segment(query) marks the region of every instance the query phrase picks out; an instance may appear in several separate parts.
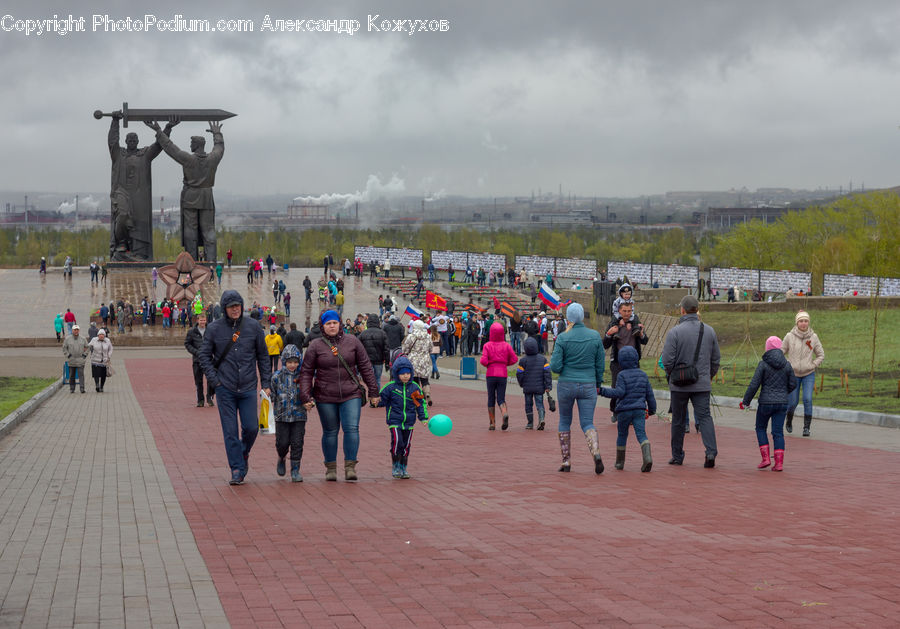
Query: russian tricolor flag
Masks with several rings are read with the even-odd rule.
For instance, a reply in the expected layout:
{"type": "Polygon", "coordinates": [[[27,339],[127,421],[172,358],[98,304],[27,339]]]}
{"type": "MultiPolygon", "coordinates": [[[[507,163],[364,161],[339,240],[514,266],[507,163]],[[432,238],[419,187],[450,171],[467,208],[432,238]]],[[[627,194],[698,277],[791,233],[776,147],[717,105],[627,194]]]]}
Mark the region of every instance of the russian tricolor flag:
{"type": "Polygon", "coordinates": [[[551,309],[558,310],[565,304],[562,304],[560,298],[546,283],[542,283],[538,296],[545,305],[551,309]]]}
{"type": "Polygon", "coordinates": [[[404,314],[408,315],[411,319],[415,320],[420,319],[424,316],[424,312],[416,309],[413,305],[409,304],[406,309],[404,314]]]}

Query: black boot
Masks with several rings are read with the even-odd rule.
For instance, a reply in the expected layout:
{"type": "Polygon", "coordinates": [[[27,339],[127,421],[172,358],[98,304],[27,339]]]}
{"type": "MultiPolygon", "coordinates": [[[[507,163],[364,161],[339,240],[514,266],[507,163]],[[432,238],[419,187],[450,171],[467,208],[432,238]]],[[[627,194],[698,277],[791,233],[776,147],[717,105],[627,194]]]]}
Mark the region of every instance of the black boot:
{"type": "Polygon", "coordinates": [[[810,436],[810,429],[812,417],[811,415],[804,415],[803,436],[806,437],[810,436]]]}
{"type": "Polygon", "coordinates": [[[532,412],[527,412],[526,414],[527,422],[526,426],[526,430],[532,430],[533,428],[534,413],[532,412]]]}
{"type": "Polygon", "coordinates": [[[785,429],[788,433],[792,433],[792,426],[794,411],[787,411],[786,418],[785,429]]]}
{"type": "Polygon", "coordinates": [[[615,469],[619,470],[623,470],[624,466],[626,450],[626,446],[618,446],[616,453],[615,469]]]}

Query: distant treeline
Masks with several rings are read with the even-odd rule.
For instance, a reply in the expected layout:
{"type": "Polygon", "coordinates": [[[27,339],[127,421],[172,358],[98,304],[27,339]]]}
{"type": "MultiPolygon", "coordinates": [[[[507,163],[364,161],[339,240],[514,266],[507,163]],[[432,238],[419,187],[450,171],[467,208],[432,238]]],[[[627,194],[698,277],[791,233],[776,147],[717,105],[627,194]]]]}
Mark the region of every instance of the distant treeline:
{"type": "MultiPolygon", "coordinates": [[[[585,227],[566,230],[496,230],[485,232],[467,228],[445,231],[437,225],[425,225],[418,229],[353,229],[342,227],[315,228],[298,231],[218,231],[218,251],[222,258],[231,247],[235,264],[241,264],[249,257],[266,257],[270,253],[279,265],[319,267],[324,256],[331,253],[337,259],[352,255],[355,244],[423,249],[426,265],[431,249],[503,253],[511,264],[516,254],[594,258],[603,269],[609,259],[650,263],[740,267],[812,272],[814,286],[820,286],[823,273],[900,276],[900,196],[890,192],[873,192],[849,197],[828,205],[790,212],[769,225],[758,221],[742,224],[723,234],[676,229],[660,232],[605,232],[585,227]]],[[[80,232],[18,229],[0,229],[0,263],[4,266],[38,266],[41,256],[46,256],[51,265],[60,265],[69,254],[78,266],[109,256],[109,231],[104,227],[80,232]]],[[[181,250],[180,235],[154,230],[154,250],[157,260],[172,261],[181,250]]]]}

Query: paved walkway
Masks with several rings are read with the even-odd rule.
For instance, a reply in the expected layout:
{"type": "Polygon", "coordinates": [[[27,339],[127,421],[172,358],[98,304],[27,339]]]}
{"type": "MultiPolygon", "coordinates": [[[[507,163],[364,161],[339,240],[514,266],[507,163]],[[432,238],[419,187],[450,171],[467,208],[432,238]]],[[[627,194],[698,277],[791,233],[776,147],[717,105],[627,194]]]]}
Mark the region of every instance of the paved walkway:
{"type": "MultiPolygon", "coordinates": [[[[816,421],[813,438],[789,437],[785,473],[758,472],[754,433],[728,424],[749,425],[751,416],[731,411],[720,416],[718,466],[713,470],[702,469],[702,448],[694,432],[687,438],[685,467],[667,466],[668,424],[654,420],[648,425],[656,460],[652,473],[640,474],[637,446],[631,440],[625,471],[594,475],[586,445],[573,434],[573,473],[560,475],[555,431],[525,432],[521,397],[510,387],[511,431],[487,432],[482,381],[462,383],[446,374],[434,388],[437,412],[449,412],[456,425],[447,438],[416,430],[408,482],[391,479],[384,411],[364,410],[359,483],[324,483],[316,413],[307,432],[302,485],[275,476],[274,437],[259,437],[245,486],[230,488],[216,409],[194,407],[189,360],[174,350],[124,350],[118,355],[121,368],[104,393],[70,394],[65,388],[0,444],[0,627],[86,626],[381,627],[446,627],[785,626],[889,626],[900,613],[900,590],[895,580],[900,548],[890,540],[900,502],[890,475],[897,468],[900,431],[816,421]],[[883,449],[826,442],[818,437],[842,429],[883,449]]],[[[602,408],[596,414],[604,458],[611,469],[615,430],[602,408]]]]}

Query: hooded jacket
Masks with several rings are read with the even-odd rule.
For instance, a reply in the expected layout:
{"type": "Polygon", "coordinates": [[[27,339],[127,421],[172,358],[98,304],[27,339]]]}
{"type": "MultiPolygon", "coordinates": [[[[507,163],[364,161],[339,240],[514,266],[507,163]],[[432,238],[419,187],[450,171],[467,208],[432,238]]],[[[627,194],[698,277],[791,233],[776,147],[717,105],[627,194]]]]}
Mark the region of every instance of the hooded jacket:
{"type": "Polygon", "coordinates": [[[787,405],[789,401],[789,395],[798,385],[798,381],[790,364],[781,349],[775,348],[765,352],[756,369],[742,400],[745,406],[749,405],[760,388],[759,404],[787,405]]]}
{"type": "Polygon", "coordinates": [[[432,366],[430,357],[432,345],[431,335],[427,331],[425,323],[420,320],[416,320],[409,335],[407,335],[402,344],[402,352],[409,358],[414,368],[414,376],[421,378],[428,378],[432,370],[432,366]]]}
{"type": "Polygon", "coordinates": [[[338,333],[333,337],[328,338],[324,336],[314,339],[310,342],[301,367],[299,377],[301,392],[301,399],[303,403],[314,400],[318,403],[340,403],[364,396],[366,392],[361,391],[340,359],[334,354],[328,341],[332,343],[359,381],[366,386],[368,397],[373,398],[378,397],[379,392],[373,369],[365,350],[357,337],[345,333],[340,327],[338,333]]]}
{"type": "Polygon", "coordinates": [[[383,329],[386,335],[387,341],[387,346],[389,350],[397,349],[402,346],[405,334],[404,326],[395,320],[389,320],[385,325],[383,329]]]}
{"type": "Polygon", "coordinates": [[[535,338],[527,338],[524,347],[526,355],[519,360],[516,375],[517,380],[525,394],[542,394],[546,391],[552,390],[552,376],[549,363],[543,354],[538,353],[538,344],[535,338]]]}
{"type": "Polygon", "coordinates": [[[210,323],[207,328],[200,351],[200,364],[210,383],[217,389],[221,386],[233,392],[256,391],[257,381],[263,389],[270,387],[271,374],[270,363],[262,329],[256,322],[244,316],[244,300],[236,290],[226,290],[222,295],[221,304],[224,311],[229,305],[241,304],[241,315],[232,321],[227,315],[210,323]],[[230,344],[227,354],[216,369],[215,363],[230,344]],[[237,341],[231,344],[233,334],[240,332],[237,341]]]}
{"type": "Polygon", "coordinates": [[[54,328],[56,333],[62,333],[64,328],[64,324],[63,317],[61,313],[59,313],[54,320],[54,328]]]}
{"type": "Polygon", "coordinates": [[[656,400],[648,377],[638,366],[638,353],[633,347],[625,346],[619,353],[619,363],[621,370],[618,374],[615,388],[601,387],[600,394],[605,397],[617,398],[616,413],[647,409],[651,415],[656,413],[656,400]]]}
{"type": "Polygon", "coordinates": [[[358,338],[363,345],[370,360],[373,365],[381,365],[389,362],[388,338],[385,332],[380,326],[378,315],[370,314],[367,320],[367,326],[365,330],[359,334],[358,338]]]}
{"type": "Polygon", "coordinates": [[[417,419],[424,422],[428,419],[427,409],[423,392],[420,386],[411,379],[406,384],[400,381],[398,371],[402,368],[413,370],[412,362],[405,356],[401,356],[395,362],[391,370],[391,380],[381,389],[379,406],[386,407],[386,422],[388,426],[397,426],[404,430],[412,429],[417,419]]]}
{"type": "MultiPolygon", "coordinates": [[[[285,366],[273,375],[271,381],[271,397],[273,405],[273,411],[276,421],[287,423],[301,421],[307,421],[307,412],[300,399],[300,385],[295,381],[299,371],[299,365],[297,370],[292,372],[285,366]]],[[[301,351],[296,345],[288,344],[281,353],[281,361],[284,366],[287,360],[292,358],[302,360],[301,351]]]]}
{"type": "Polygon", "coordinates": [[[495,322],[490,326],[489,335],[490,340],[483,345],[481,360],[481,364],[487,367],[486,377],[508,377],[508,366],[516,364],[518,358],[510,344],[505,341],[505,330],[501,323],[495,322]]]}
{"type": "Polygon", "coordinates": [[[811,327],[805,332],[801,332],[795,327],[784,337],[781,350],[786,356],[792,367],[796,377],[801,378],[813,373],[825,359],[824,350],[818,337],[811,327]]]}

